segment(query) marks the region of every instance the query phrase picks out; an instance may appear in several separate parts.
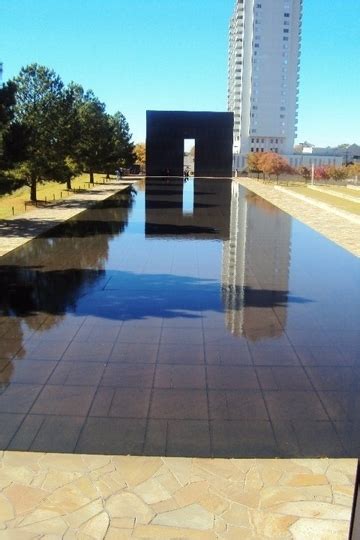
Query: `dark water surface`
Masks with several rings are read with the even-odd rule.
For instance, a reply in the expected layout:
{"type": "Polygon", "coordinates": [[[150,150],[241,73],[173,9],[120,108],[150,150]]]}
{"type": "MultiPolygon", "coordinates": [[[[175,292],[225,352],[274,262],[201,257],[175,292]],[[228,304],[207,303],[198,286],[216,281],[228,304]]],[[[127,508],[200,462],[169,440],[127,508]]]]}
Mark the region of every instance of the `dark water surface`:
{"type": "Polygon", "coordinates": [[[359,260],[280,210],[228,180],[147,180],[146,193],[140,183],[137,194],[123,192],[72,220],[0,259],[1,298],[0,303],[0,448],[7,449],[92,453],[150,454],[192,456],[282,457],[291,456],[358,456],[360,452],[360,281],[359,260]]]}

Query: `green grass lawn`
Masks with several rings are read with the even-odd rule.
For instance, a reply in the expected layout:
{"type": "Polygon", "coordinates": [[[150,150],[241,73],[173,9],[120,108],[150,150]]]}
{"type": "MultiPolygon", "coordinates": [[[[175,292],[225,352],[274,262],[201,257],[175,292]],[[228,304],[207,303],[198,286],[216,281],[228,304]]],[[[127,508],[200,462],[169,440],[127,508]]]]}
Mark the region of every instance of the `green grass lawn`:
{"type": "Polygon", "coordinates": [[[350,189],[345,186],[335,186],[331,185],[327,186],[320,185],[322,186],[317,186],[319,187],[333,191],[339,192],[339,193],[352,196],[360,199],[360,189],[359,191],[350,189]]]}
{"type": "MultiPolygon", "coordinates": [[[[25,212],[25,203],[30,202],[30,188],[24,186],[10,194],[0,196],[0,219],[6,218],[25,212]]],[[[68,191],[65,183],[51,182],[38,185],[37,194],[38,201],[47,201],[49,202],[63,198],[67,198],[72,195],[72,191],[68,191]]],[[[81,189],[90,189],[89,178],[89,174],[83,174],[76,178],[72,182],[72,187],[74,190],[81,189]]],[[[95,174],[95,183],[103,180],[104,174],[95,174]]]]}
{"type": "Polygon", "coordinates": [[[306,187],[289,187],[288,189],[294,192],[305,196],[311,199],[322,202],[326,203],[336,208],[350,212],[357,215],[360,215],[360,206],[358,203],[345,200],[332,195],[313,190],[306,187]]]}

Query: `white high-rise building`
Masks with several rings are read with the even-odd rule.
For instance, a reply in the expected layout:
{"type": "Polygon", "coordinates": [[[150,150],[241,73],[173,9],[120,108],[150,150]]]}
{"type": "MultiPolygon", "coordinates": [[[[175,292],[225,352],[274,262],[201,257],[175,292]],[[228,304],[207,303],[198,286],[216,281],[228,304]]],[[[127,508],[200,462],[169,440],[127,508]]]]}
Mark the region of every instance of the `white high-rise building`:
{"type": "Polygon", "coordinates": [[[236,0],[234,12],[230,22],[229,39],[228,110],[234,113],[234,168],[243,168],[246,163],[246,155],[250,152],[262,152],[271,151],[283,154],[293,154],[294,140],[296,136],[300,58],[302,7],[302,0],[236,0]]]}

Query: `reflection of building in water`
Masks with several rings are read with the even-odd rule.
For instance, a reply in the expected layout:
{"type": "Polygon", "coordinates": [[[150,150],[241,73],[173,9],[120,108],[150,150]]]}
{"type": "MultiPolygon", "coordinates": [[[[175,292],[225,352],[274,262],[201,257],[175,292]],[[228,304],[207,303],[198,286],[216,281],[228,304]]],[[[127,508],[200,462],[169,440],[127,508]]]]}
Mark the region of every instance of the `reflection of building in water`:
{"type": "Polygon", "coordinates": [[[280,335],[286,322],[288,280],[290,253],[291,217],[256,196],[247,195],[240,185],[233,181],[232,190],[230,228],[230,239],[224,242],[222,283],[223,299],[226,312],[226,326],[235,335],[245,335],[251,339],[280,335]],[[277,320],[271,309],[276,306],[277,320]]]}

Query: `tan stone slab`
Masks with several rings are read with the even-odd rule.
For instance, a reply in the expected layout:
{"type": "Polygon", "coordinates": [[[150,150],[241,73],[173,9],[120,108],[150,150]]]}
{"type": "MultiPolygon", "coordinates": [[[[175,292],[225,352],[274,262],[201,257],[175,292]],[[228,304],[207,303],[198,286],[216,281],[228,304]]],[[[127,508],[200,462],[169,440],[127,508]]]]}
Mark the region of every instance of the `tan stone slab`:
{"type": "Polygon", "coordinates": [[[318,501],[308,501],[289,502],[273,507],[272,509],[275,513],[308,518],[327,519],[345,521],[349,522],[351,515],[351,509],[344,506],[318,501]]]}
{"type": "Polygon", "coordinates": [[[112,461],[128,486],[133,487],[142,483],[153,476],[161,467],[163,463],[159,457],[152,458],[152,457],[147,458],[135,456],[134,457],[126,456],[114,456],[112,461]]]}
{"type": "Polygon", "coordinates": [[[165,488],[157,478],[152,478],[135,487],[134,492],[136,494],[144,500],[148,504],[154,504],[171,499],[172,497],[171,493],[165,488]]]}
{"type": "Polygon", "coordinates": [[[135,527],[133,535],[134,538],[143,539],[151,539],[158,540],[162,539],[181,540],[216,540],[218,537],[215,532],[205,530],[207,531],[192,530],[182,527],[171,527],[151,525],[149,526],[143,526],[135,527]]]}
{"type": "Polygon", "coordinates": [[[134,518],[138,524],[148,524],[154,518],[155,514],[151,508],[142,501],[142,499],[133,493],[125,492],[123,493],[115,494],[108,499],[105,504],[105,508],[111,518],[134,518]]]}
{"type": "Polygon", "coordinates": [[[285,540],[287,538],[292,538],[289,528],[299,519],[296,516],[280,515],[273,513],[254,511],[251,514],[252,523],[254,524],[256,532],[260,537],[264,538],[285,540]]]}
{"type": "Polygon", "coordinates": [[[349,528],[345,522],[340,521],[313,519],[299,519],[290,528],[291,533],[294,540],[314,539],[319,540],[348,540],[349,528]]]}
{"type": "Polygon", "coordinates": [[[110,520],[109,515],[105,512],[101,512],[101,513],[93,517],[85,523],[85,525],[80,529],[82,535],[87,535],[91,538],[98,539],[104,538],[108,529],[110,524],[110,520]]]}
{"type": "Polygon", "coordinates": [[[12,505],[15,511],[16,515],[23,514],[30,511],[40,503],[44,499],[48,496],[48,492],[44,490],[38,488],[34,488],[26,485],[17,484],[13,484],[3,490],[3,494],[12,505]]]}
{"type": "Polygon", "coordinates": [[[100,498],[95,500],[75,511],[71,513],[67,514],[65,519],[69,526],[73,528],[79,528],[88,521],[93,518],[99,514],[103,513],[103,502],[100,498]]]}
{"type": "Polygon", "coordinates": [[[151,521],[155,525],[160,525],[172,527],[181,527],[189,529],[202,530],[212,530],[214,523],[214,515],[197,504],[192,504],[169,512],[164,512],[163,514],[159,514],[151,521]]]}
{"type": "Polygon", "coordinates": [[[3,495],[0,494],[0,523],[4,523],[14,518],[15,516],[15,512],[13,507],[11,503],[7,497],[3,495]]]}

